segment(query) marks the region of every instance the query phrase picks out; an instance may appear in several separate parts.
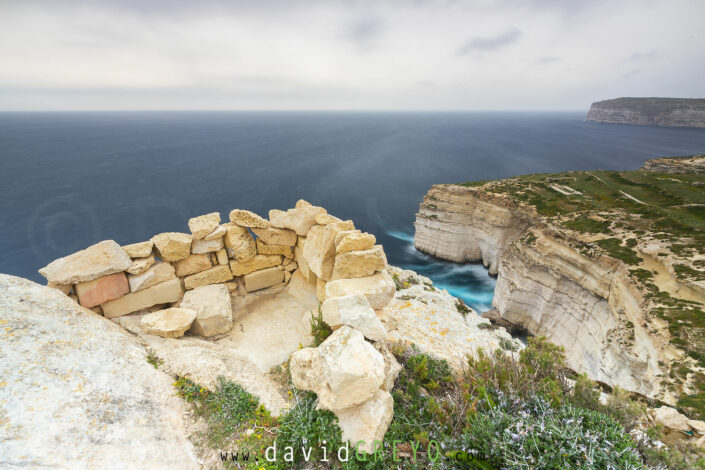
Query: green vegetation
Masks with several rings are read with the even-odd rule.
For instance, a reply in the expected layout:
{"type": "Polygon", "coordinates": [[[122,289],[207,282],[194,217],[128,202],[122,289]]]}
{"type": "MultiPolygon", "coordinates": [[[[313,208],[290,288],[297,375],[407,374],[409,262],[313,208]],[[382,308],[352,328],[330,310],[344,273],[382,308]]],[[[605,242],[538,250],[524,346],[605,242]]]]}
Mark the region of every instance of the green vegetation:
{"type": "Polygon", "coordinates": [[[146,358],[147,362],[151,365],[156,369],[158,369],[160,365],[164,364],[163,363],[163,360],[159,358],[153,350],[149,349],[148,348],[146,358]]]}
{"type": "MultiPolygon", "coordinates": [[[[350,461],[341,463],[333,451],[344,445],[336,417],[331,411],[316,410],[317,400],[315,394],[292,389],[290,395],[293,407],[278,419],[272,418],[254,397],[235,384],[222,380],[214,391],[209,391],[185,378],[178,378],[174,384],[179,395],[194,405],[196,414],[206,420],[205,442],[215,453],[225,445],[261,458],[259,462],[250,462],[246,468],[307,468],[302,446],[311,447],[310,461],[317,462],[316,468],[383,469],[467,468],[471,469],[536,468],[631,469],[650,468],[705,468],[702,450],[689,446],[664,447],[660,449],[644,445],[638,448],[625,429],[631,429],[644,412],[644,405],[634,401],[623,391],[616,388],[603,406],[597,386],[585,376],[578,376],[572,390],[567,386],[564,350],[542,338],[531,338],[527,347],[517,355],[508,355],[500,350],[491,353],[479,351],[462,374],[454,377],[447,362],[422,354],[414,347],[393,349],[403,367],[393,389],[394,417],[388,429],[383,446],[376,453],[356,455],[354,446],[350,446],[350,461]],[[275,463],[261,461],[266,449],[276,443],[278,459],[275,463]],[[486,456],[486,461],[457,461],[454,457],[463,453],[486,456]],[[293,448],[286,457],[294,462],[285,461],[283,455],[289,447],[293,448]]],[[[660,439],[660,429],[649,430],[650,439],[660,439]]]]}
{"type": "Polygon", "coordinates": [[[464,318],[468,313],[472,311],[461,299],[457,299],[455,304],[457,311],[463,315],[464,318]]]}
{"type": "Polygon", "coordinates": [[[318,314],[311,313],[310,325],[311,327],[311,333],[314,339],[312,345],[313,347],[317,347],[327,338],[332,334],[332,328],[327,324],[323,321],[322,316],[321,306],[319,303],[318,314]]]}
{"type": "Polygon", "coordinates": [[[634,250],[626,246],[623,246],[620,240],[615,238],[608,238],[606,239],[598,240],[597,243],[602,249],[606,251],[609,256],[621,260],[627,264],[631,265],[635,265],[642,261],[642,257],[641,259],[634,250]]]}
{"type": "Polygon", "coordinates": [[[589,233],[610,233],[610,222],[602,219],[602,221],[589,218],[577,218],[572,220],[568,221],[563,224],[566,228],[580,232],[589,233]]]}

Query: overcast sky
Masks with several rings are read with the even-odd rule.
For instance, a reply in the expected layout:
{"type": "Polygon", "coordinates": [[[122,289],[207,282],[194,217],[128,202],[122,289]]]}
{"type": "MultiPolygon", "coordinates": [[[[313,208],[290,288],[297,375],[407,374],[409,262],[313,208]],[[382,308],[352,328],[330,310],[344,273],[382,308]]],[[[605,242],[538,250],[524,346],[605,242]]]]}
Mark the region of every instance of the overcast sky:
{"type": "Polygon", "coordinates": [[[518,110],[586,110],[592,101],[622,96],[705,97],[705,0],[636,0],[632,1],[568,0],[432,1],[181,0],[163,1],[136,0],[68,1],[0,0],[0,110],[167,109],[247,109],[518,110]]]}

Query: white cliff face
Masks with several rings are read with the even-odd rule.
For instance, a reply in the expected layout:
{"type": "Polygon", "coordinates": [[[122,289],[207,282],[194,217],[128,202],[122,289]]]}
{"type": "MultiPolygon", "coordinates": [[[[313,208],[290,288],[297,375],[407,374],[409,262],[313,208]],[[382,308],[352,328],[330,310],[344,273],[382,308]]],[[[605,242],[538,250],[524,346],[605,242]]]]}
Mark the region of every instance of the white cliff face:
{"type": "Polygon", "coordinates": [[[495,194],[472,188],[453,185],[434,185],[424,199],[417,215],[415,245],[419,250],[438,257],[458,262],[481,260],[498,278],[493,303],[501,318],[524,328],[531,334],[544,336],[565,348],[568,363],[575,371],[587,373],[591,378],[649,396],[672,401],[659,384],[665,376],[658,362],[668,363],[673,357],[668,345],[668,334],[657,319],[646,318],[640,291],[629,278],[626,265],[616,259],[578,251],[569,238],[571,231],[551,229],[545,220],[538,216],[533,208],[516,202],[501,194],[495,194]]]}
{"type": "Polygon", "coordinates": [[[514,243],[503,253],[493,304],[504,319],[564,347],[568,365],[576,371],[585,372],[593,379],[650,396],[658,395],[661,370],[659,364],[662,354],[661,342],[644,327],[646,320],[641,305],[643,301],[639,292],[628,277],[623,264],[611,258],[586,256],[562,241],[560,235],[547,229],[532,229],[530,243],[514,243]]]}
{"type": "Polygon", "coordinates": [[[538,217],[534,209],[519,205],[506,196],[484,193],[473,188],[454,185],[434,185],[425,197],[416,216],[415,229],[415,245],[418,250],[440,258],[456,262],[471,262],[482,261],[492,274],[497,274],[501,254],[508,245],[525,233],[526,229],[538,222],[538,217]]]}
{"type": "Polygon", "coordinates": [[[686,127],[705,128],[705,100],[699,99],[653,98],[619,98],[593,103],[587,115],[586,120],[606,123],[644,125],[675,127],[686,127]]]}

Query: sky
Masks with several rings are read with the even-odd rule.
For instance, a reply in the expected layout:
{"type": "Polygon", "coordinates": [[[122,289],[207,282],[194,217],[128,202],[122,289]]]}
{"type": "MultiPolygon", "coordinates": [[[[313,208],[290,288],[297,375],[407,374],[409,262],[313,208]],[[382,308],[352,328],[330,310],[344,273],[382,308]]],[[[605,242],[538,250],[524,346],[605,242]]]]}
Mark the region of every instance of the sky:
{"type": "Polygon", "coordinates": [[[551,110],[585,110],[595,101],[623,96],[705,97],[705,0],[438,0],[324,0],[93,0],[0,0],[0,110],[551,110]]]}

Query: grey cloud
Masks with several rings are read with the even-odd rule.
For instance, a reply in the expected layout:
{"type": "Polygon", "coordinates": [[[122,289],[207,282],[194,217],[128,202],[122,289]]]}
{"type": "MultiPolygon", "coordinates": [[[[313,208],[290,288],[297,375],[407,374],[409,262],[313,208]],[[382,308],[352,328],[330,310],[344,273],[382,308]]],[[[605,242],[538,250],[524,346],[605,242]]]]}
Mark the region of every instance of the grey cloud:
{"type": "Polygon", "coordinates": [[[562,61],[562,57],[552,56],[544,56],[539,58],[536,62],[536,63],[540,65],[544,65],[562,61]]]}
{"type": "Polygon", "coordinates": [[[366,47],[370,46],[373,41],[380,35],[383,29],[383,22],[380,18],[374,17],[366,17],[357,20],[351,24],[346,35],[347,38],[357,43],[361,46],[366,47]]]}
{"type": "Polygon", "coordinates": [[[652,60],[656,58],[658,53],[654,50],[652,50],[645,53],[639,53],[641,52],[633,53],[629,58],[629,60],[633,62],[646,61],[652,60]]]}
{"type": "Polygon", "coordinates": [[[522,34],[521,30],[514,28],[510,30],[495,36],[485,37],[476,37],[469,40],[459,49],[458,53],[461,55],[466,55],[475,52],[494,51],[500,49],[518,41],[522,34]]]}

